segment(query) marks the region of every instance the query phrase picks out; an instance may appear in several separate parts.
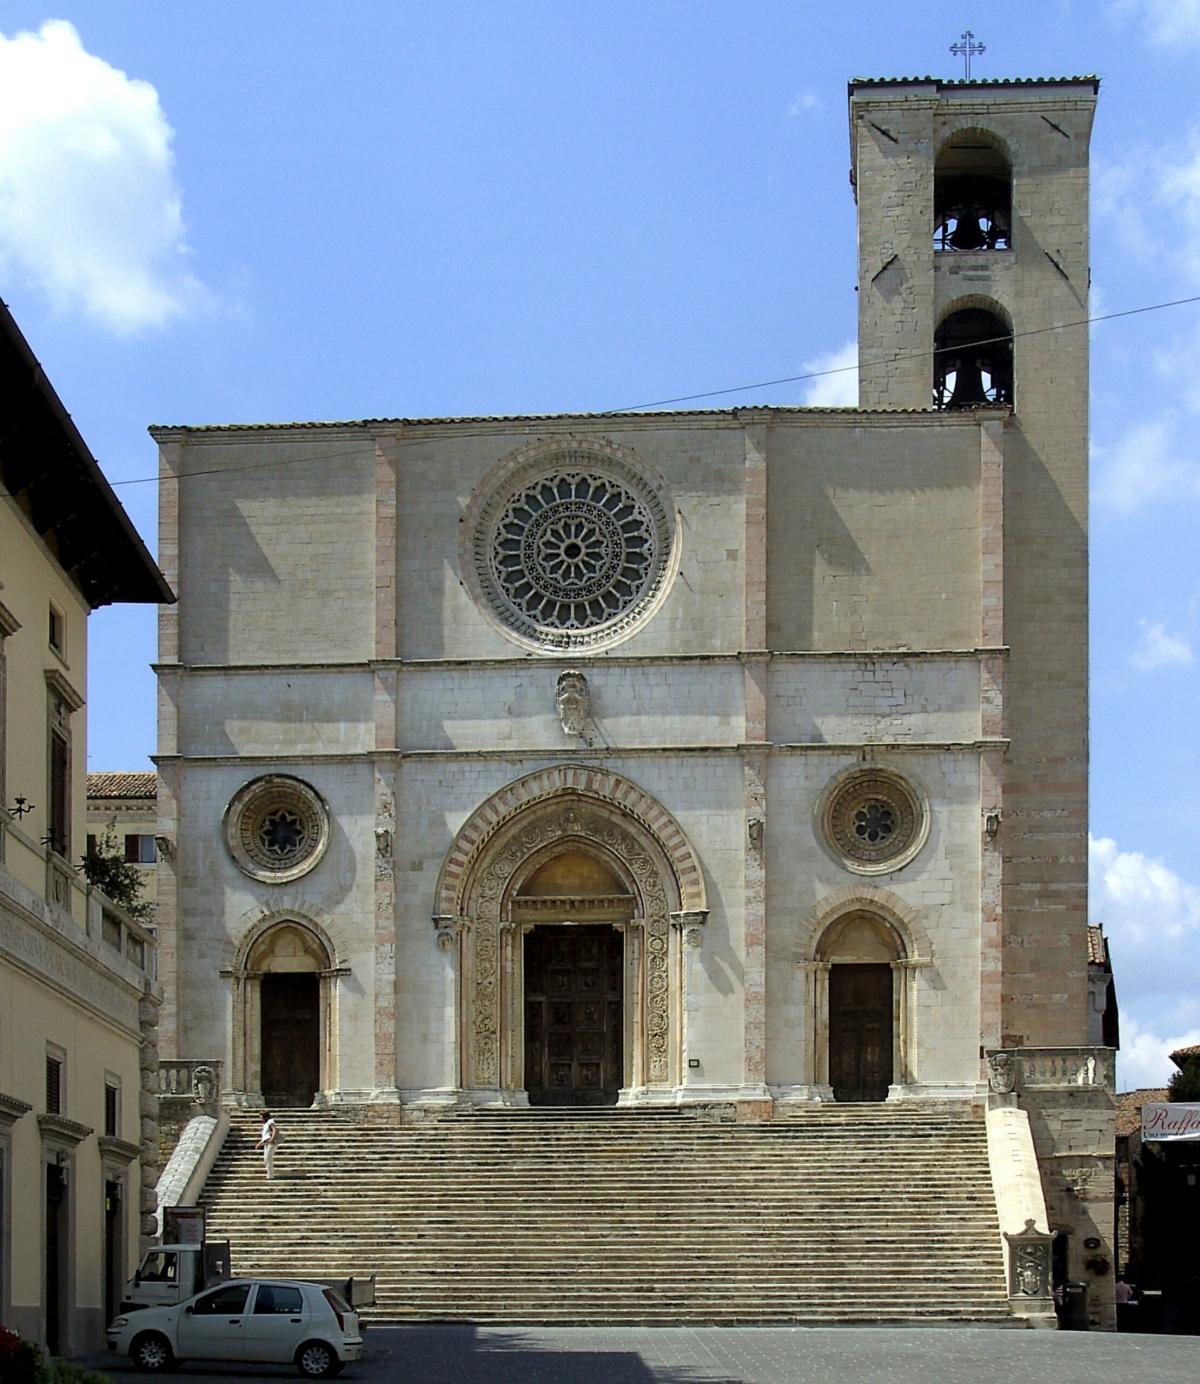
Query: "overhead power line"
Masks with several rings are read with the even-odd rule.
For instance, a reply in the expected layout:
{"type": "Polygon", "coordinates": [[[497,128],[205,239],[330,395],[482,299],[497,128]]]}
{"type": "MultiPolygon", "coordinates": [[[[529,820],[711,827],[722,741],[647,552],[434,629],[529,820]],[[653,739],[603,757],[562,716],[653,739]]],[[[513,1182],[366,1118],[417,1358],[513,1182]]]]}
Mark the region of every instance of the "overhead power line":
{"type": "MultiPolygon", "coordinates": [[[[567,412],[596,417],[610,417],[773,387],[798,383],[906,360],[933,359],[939,354],[939,348],[917,351],[899,351],[851,364],[804,372],[793,375],[596,411],[581,410],[567,412]]],[[[156,475],[109,481],[113,488],[198,478],[214,475],[226,475],[284,466],[336,460],[342,453],[308,453],[300,457],[279,458],[231,467],[217,467],[183,471],[178,476],[156,475]]],[[[985,339],[975,344],[983,345],[1014,341],[1033,336],[1088,327],[1097,324],[1182,306],[1200,303],[1200,294],[985,339]]],[[[463,439],[492,436],[508,431],[505,420],[498,418],[489,427],[456,431],[456,436],[463,439]]],[[[246,425],[252,427],[267,428],[271,425],[246,425]]],[[[420,420],[432,424],[442,420],[420,420]]]]}

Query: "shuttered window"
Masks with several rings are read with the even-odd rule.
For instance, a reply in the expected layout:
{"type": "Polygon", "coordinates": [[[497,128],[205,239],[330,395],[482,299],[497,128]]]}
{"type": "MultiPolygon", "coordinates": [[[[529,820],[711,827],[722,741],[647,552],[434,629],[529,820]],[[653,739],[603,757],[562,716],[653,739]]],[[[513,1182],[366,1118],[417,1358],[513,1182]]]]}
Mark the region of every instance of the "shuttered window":
{"type": "Polygon", "coordinates": [[[46,1112],[50,1114],[62,1114],[63,1062],[58,1058],[47,1054],[46,1063],[46,1112]]]}
{"type": "Polygon", "coordinates": [[[69,743],[59,734],[52,732],[50,738],[50,795],[49,834],[51,847],[61,855],[68,856],[70,852],[69,765],[69,743]]]}

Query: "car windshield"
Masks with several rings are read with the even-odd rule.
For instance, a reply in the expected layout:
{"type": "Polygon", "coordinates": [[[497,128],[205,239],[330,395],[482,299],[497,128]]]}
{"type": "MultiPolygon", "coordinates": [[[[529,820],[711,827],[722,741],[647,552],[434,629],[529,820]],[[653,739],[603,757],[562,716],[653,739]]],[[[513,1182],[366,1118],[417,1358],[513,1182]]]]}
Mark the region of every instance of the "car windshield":
{"type": "Polygon", "coordinates": [[[176,1254],[171,1253],[155,1252],[147,1256],[140,1270],[140,1277],[143,1282],[174,1282],[176,1278],[177,1266],[176,1254]]]}

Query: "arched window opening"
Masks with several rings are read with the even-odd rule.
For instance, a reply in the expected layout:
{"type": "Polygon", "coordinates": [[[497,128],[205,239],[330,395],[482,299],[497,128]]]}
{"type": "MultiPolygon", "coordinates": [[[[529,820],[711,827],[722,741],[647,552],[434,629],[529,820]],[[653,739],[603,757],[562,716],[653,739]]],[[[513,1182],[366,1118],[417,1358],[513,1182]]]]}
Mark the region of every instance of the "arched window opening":
{"type": "Polygon", "coordinates": [[[957,409],[984,405],[1013,403],[1013,373],[1011,329],[999,316],[985,309],[969,308],[950,314],[942,323],[935,336],[933,406],[937,409],[957,409]]]}
{"type": "Polygon", "coordinates": [[[977,132],[964,132],[950,141],[942,150],[935,167],[935,214],[934,247],[938,252],[1007,250],[1011,244],[1011,169],[1003,153],[977,132]]]}

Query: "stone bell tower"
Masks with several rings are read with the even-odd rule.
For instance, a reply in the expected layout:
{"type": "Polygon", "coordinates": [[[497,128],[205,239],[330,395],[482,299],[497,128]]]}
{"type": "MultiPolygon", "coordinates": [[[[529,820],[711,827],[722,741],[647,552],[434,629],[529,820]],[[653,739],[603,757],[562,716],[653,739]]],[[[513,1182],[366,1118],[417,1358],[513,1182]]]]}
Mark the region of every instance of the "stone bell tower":
{"type": "Polygon", "coordinates": [[[1087,530],[1088,306],[1088,147],[1099,81],[1087,78],[996,81],[856,80],[849,83],[852,175],[858,206],[860,405],[865,408],[979,410],[982,449],[995,453],[995,485],[981,490],[983,725],[1000,743],[991,800],[980,802],[990,848],[996,852],[1000,976],[982,976],[984,1009],[989,985],[998,986],[999,1043],[1006,1047],[1079,1045],[1087,1042],[1087,530]]]}

